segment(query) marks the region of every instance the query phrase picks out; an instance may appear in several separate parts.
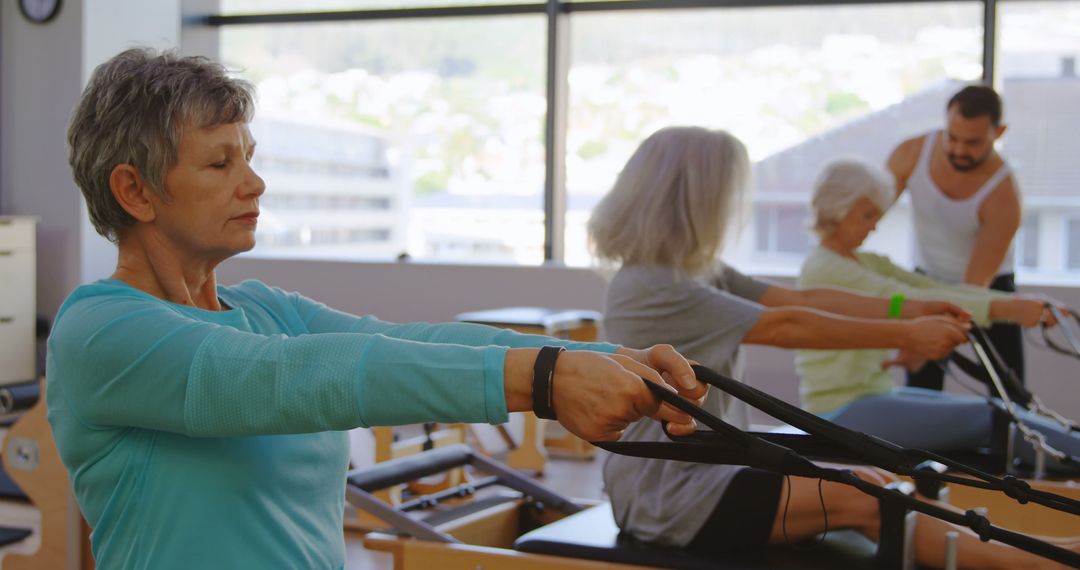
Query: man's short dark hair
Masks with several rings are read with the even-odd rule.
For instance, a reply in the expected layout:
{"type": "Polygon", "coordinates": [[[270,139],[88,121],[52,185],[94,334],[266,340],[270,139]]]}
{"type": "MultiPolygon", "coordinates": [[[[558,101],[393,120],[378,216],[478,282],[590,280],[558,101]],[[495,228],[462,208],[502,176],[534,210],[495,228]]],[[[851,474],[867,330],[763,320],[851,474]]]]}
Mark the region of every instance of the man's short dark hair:
{"type": "Polygon", "coordinates": [[[961,116],[970,119],[983,116],[989,117],[994,126],[999,126],[1001,122],[1003,105],[1000,97],[995,90],[990,87],[982,85],[970,85],[957,92],[949,101],[946,108],[948,110],[956,106],[961,116]]]}

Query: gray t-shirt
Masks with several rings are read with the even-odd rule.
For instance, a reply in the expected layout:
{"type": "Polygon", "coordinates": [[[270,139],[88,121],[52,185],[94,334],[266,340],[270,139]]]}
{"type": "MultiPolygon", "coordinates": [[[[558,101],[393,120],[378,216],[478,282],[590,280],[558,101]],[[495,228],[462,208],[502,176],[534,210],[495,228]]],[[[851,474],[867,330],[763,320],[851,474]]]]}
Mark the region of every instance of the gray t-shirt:
{"type": "MultiPolygon", "coordinates": [[[[737,376],[739,345],[765,309],[756,302],[770,285],[746,276],[723,264],[719,264],[711,275],[694,278],[668,268],[653,266],[623,266],[614,277],[606,292],[604,327],[610,341],[630,347],[646,347],[660,343],[671,344],[683,355],[728,376],[737,376]]],[[[742,466],[710,465],[612,455],[604,465],[603,473],[606,491],[610,497],[616,521],[621,529],[642,540],[681,547],[687,545],[697,534],[716,506],[734,475],[742,466]]],[[[745,404],[712,388],[703,407],[737,427],[749,428],[745,404]]],[[[621,441],[669,441],[658,421],[646,419],[629,426],[621,441]]]]}

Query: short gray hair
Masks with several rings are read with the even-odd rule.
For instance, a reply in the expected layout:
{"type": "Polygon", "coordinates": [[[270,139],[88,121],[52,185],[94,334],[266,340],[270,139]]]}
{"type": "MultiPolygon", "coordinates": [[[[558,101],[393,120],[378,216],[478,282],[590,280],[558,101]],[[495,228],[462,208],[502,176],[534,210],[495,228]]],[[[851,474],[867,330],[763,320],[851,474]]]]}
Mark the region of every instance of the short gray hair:
{"type": "Polygon", "coordinates": [[[110,188],[110,176],[116,165],[129,164],[135,167],[145,182],[163,198],[167,198],[164,180],[167,172],[176,164],[180,139],[184,127],[204,128],[237,122],[250,123],[254,113],[254,87],[247,81],[229,77],[224,67],[203,57],[182,57],[173,51],[158,53],[146,48],[134,48],[118,54],[95,69],[76,107],[68,130],[69,160],[75,181],[84,195],[92,222],[97,232],[114,242],[118,241],[120,231],[134,223],[134,219],[115,201],[110,188]]]}
{"type": "Polygon", "coordinates": [[[823,237],[831,231],[835,223],[842,219],[858,199],[862,197],[868,198],[884,213],[895,200],[896,192],[890,176],[886,175],[883,171],[865,162],[854,159],[841,159],[829,163],[819,175],[814,183],[811,205],[813,219],[812,227],[817,234],[823,237]]]}
{"type": "Polygon", "coordinates": [[[729,225],[741,210],[751,186],[750,164],[745,146],[734,136],[724,131],[693,127],[669,127],[656,132],[641,143],[618,176],[613,188],[594,209],[587,226],[594,251],[600,259],[627,264],[648,264],[679,268],[693,274],[700,273],[712,267],[727,235],[729,225]]]}

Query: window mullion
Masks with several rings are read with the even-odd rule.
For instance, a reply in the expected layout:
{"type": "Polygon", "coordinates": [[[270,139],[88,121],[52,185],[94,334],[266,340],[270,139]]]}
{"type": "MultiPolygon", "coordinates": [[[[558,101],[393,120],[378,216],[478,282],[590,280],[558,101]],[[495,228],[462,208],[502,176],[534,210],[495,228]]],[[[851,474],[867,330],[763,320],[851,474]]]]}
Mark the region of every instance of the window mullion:
{"type": "Polygon", "coordinates": [[[983,0],[984,7],[983,22],[983,55],[982,59],[983,71],[982,81],[986,84],[992,86],[1000,92],[1003,87],[1000,76],[996,72],[997,51],[1000,46],[998,20],[997,0],[983,0]]]}
{"type": "Polygon", "coordinates": [[[560,11],[560,0],[547,0],[547,21],[548,27],[546,81],[547,111],[545,117],[544,247],[544,262],[564,262],[565,254],[566,184],[566,135],[567,125],[569,46],[568,16],[560,11]]]}

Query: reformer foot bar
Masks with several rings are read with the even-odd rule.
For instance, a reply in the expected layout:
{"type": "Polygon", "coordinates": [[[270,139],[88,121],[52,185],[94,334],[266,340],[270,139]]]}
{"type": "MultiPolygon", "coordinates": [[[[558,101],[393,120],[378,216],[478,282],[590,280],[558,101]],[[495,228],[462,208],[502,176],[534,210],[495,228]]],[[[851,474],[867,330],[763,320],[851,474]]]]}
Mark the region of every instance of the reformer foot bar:
{"type": "MultiPolygon", "coordinates": [[[[745,465],[792,475],[823,479],[850,485],[878,499],[955,524],[970,528],[984,541],[992,539],[1080,569],[1080,555],[1025,535],[995,526],[984,516],[972,510],[959,514],[862,480],[849,470],[820,467],[799,452],[815,458],[870,464],[913,479],[918,483],[946,482],[1002,492],[1019,503],[1030,502],[1080,516],[1080,501],[1033,489],[1025,482],[1011,476],[1000,478],[925,450],[907,449],[869,435],[844,428],[742,383],[701,366],[693,366],[698,379],[808,433],[777,438],[772,435],[744,432],[666,389],[647,381],[647,385],[658,398],[691,416],[712,430],[682,437],[670,436],[673,442],[634,442],[596,443],[603,448],[619,454],[704,463],[745,465]],[[924,461],[935,461],[968,476],[964,477],[919,468],[924,461]]],[[[883,568],[902,568],[903,561],[895,556],[879,560],[883,568]]]]}

